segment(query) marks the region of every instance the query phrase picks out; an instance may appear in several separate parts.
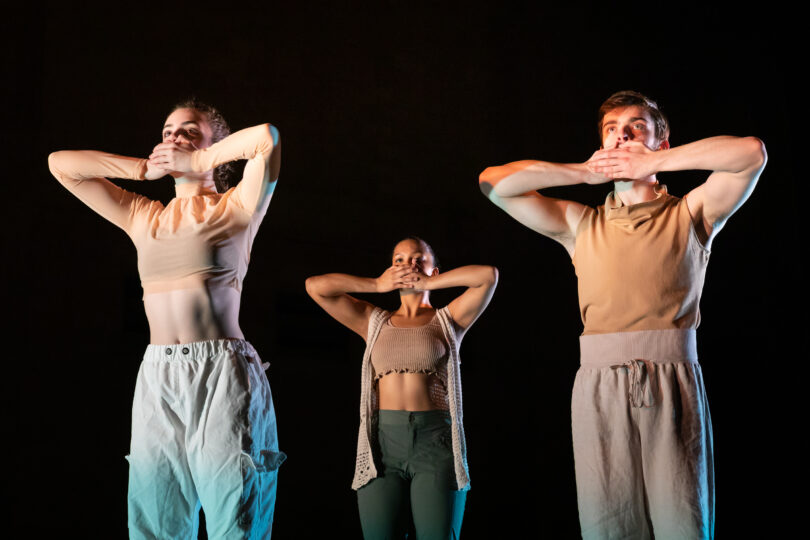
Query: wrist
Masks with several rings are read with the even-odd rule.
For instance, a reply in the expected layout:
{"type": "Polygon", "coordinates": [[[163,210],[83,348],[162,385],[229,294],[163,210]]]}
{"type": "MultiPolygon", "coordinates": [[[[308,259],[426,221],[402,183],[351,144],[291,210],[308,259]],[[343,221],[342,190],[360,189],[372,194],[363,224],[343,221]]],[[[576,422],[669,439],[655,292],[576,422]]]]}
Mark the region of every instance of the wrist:
{"type": "Polygon", "coordinates": [[[661,172],[665,170],[665,162],[668,155],[668,149],[660,149],[647,154],[648,166],[651,171],[650,175],[651,174],[655,174],[661,172]]]}
{"type": "Polygon", "coordinates": [[[205,168],[201,163],[203,155],[205,148],[193,150],[190,154],[190,162],[189,167],[191,171],[189,172],[207,172],[205,168]]]}
{"type": "Polygon", "coordinates": [[[139,159],[136,165],[133,176],[133,180],[150,180],[147,176],[148,170],[148,159],[139,159]]]}

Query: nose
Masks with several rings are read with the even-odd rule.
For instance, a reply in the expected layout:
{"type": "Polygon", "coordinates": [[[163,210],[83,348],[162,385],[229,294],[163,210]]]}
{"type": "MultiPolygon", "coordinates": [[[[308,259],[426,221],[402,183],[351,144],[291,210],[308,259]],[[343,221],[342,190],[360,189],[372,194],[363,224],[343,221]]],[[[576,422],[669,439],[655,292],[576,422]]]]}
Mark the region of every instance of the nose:
{"type": "Polygon", "coordinates": [[[630,125],[625,125],[627,126],[624,126],[620,135],[620,139],[624,141],[628,141],[628,140],[632,139],[633,134],[632,129],[630,125]]]}

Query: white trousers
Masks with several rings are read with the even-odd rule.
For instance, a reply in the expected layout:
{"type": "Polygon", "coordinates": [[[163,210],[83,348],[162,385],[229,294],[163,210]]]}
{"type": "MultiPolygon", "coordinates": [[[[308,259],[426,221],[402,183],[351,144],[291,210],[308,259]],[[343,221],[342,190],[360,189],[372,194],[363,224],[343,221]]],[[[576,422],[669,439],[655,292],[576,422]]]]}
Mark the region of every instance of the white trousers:
{"type": "Polygon", "coordinates": [[[274,408],[268,381],[259,358],[252,346],[244,340],[215,340],[176,345],[149,345],[139,371],[133,404],[128,503],[130,539],[196,539],[200,505],[205,513],[208,537],[214,539],[270,539],[278,469],[286,457],[278,448],[274,408]]]}
{"type": "Polygon", "coordinates": [[[711,421],[697,356],[694,330],[658,330],[581,336],[581,366],[577,374],[572,397],[572,420],[579,515],[583,539],[672,540],[712,539],[714,527],[714,486],[711,421]]]}

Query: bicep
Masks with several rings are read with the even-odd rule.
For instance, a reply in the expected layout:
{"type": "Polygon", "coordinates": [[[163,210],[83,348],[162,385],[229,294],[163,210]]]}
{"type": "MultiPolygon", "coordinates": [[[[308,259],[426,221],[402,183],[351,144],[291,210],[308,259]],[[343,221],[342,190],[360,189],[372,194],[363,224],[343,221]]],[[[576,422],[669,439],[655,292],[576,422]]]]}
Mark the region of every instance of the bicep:
{"type": "Polygon", "coordinates": [[[235,195],[243,207],[250,212],[254,212],[271,198],[279,177],[281,157],[281,144],[279,132],[274,126],[268,124],[267,128],[269,135],[268,140],[263,141],[259,144],[255,155],[247,161],[242,178],[235,189],[235,195]]]}
{"type": "Polygon", "coordinates": [[[78,178],[65,172],[62,167],[62,151],[50,155],[49,164],[52,173],[59,181],[63,185],[85,204],[101,216],[126,231],[130,224],[137,200],[140,196],[125,190],[103,177],[87,178],[78,178]]]}
{"type": "Polygon", "coordinates": [[[718,171],[711,174],[705,183],[692,190],[687,196],[690,211],[694,219],[702,221],[707,230],[715,232],[721,228],[729,217],[740,208],[750,196],[757,182],[761,169],[754,172],[733,173],[718,171]]]}
{"type": "Polygon", "coordinates": [[[728,171],[718,170],[713,172],[708,178],[705,183],[691,191],[688,196],[691,204],[696,207],[697,212],[710,228],[722,226],[727,219],[742,206],[752,193],[767,161],[767,155],[762,141],[754,137],[749,137],[741,140],[749,150],[745,155],[748,159],[745,166],[742,170],[728,171]]]}
{"type": "Polygon", "coordinates": [[[358,334],[365,340],[367,336],[369,319],[374,308],[372,304],[353,297],[347,294],[343,294],[336,296],[323,296],[307,287],[307,292],[317,304],[333,318],[346,327],[358,334]]]}
{"type": "Polygon", "coordinates": [[[529,192],[521,196],[509,197],[500,197],[492,192],[489,196],[492,201],[516,220],[525,226],[560,243],[571,253],[573,252],[576,227],[585,209],[584,205],[576,202],[546,197],[534,192],[529,192]]]}
{"type": "Polygon", "coordinates": [[[497,285],[498,273],[497,269],[493,268],[494,276],[494,281],[490,284],[469,288],[447,306],[454,321],[462,333],[466,331],[477,319],[486,308],[491,300],[497,285]]]}

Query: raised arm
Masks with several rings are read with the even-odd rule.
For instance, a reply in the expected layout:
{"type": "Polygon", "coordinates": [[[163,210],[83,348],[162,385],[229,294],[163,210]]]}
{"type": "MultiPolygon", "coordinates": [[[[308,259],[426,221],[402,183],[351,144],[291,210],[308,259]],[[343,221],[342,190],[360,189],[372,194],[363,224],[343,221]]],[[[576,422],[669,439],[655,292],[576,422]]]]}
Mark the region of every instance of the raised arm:
{"type": "Polygon", "coordinates": [[[147,172],[147,160],[120,156],[96,151],[85,150],[83,151],[61,151],[50,154],[48,161],[50,170],[56,179],[84,203],[104,218],[126,231],[129,227],[140,202],[150,202],[147,198],[125,190],[112,183],[104,177],[144,180],[147,172]]]}
{"type": "Polygon", "coordinates": [[[432,290],[456,287],[467,287],[466,291],[452,301],[448,306],[452,316],[462,333],[469,328],[486,308],[491,299],[498,281],[498,269],[492,266],[480,265],[468,265],[430,276],[420,273],[411,274],[418,277],[413,285],[416,290],[432,290]]]}
{"type": "Polygon", "coordinates": [[[391,266],[378,278],[359,277],[346,274],[334,273],[310,277],[306,281],[306,289],[308,294],[330,315],[339,322],[366,339],[368,331],[368,320],[375,306],[351,296],[347,293],[383,293],[402,288],[413,288],[412,282],[403,279],[412,272],[410,266],[391,266]]]}
{"type": "Polygon", "coordinates": [[[585,209],[580,203],[543,196],[535,191],[548,187],[586,183],[595,184],[607,182],[608,178],[603,175],[589,171],[586,164],[559,164],[540,161],[525,160],[485,169],[479,177],[479,185],[482,192],[495,204],[515,219],[529,228],[561,243],[571,255],[573,255],[576,227],[585,209]]]}
{"type": "Polygon", "coordinates": [[[687,170],[706,170],[713,171],[706,182],[692,190],[687,196],[687,202],[694,221],[702,225],[709,241],[720,230],[727,220],[749,197],[767,161],[767,156],[763,142],[755,137],[716,136],[665,150],[651,151],[639,143],[635,143],[626,148],[603,151],[594,168],[613,178],[640,178],[657,172],[687,170]]]}
{"type": "Polygon", "coordinates": [[[263,205],[268,197],[271,197],[279,176],[281,155],[280,150],[280,136],[278,130],[270,124],[262,124],[235,132],[207,148],[197,150],[192,153],[190,167],[193,172],[206,172],[221,164],[240,159],[248,160],[241,180],[234,190],[234,200],[251,214],[263,205]]]}

